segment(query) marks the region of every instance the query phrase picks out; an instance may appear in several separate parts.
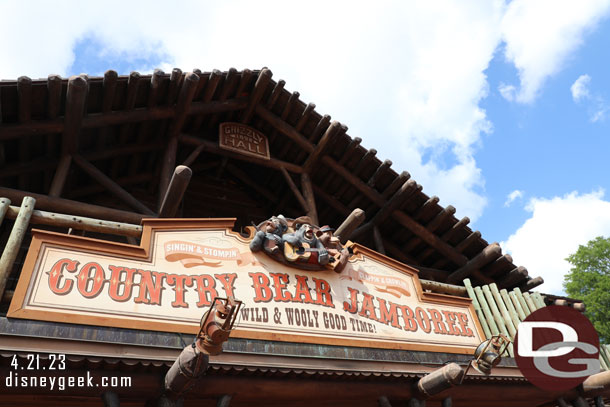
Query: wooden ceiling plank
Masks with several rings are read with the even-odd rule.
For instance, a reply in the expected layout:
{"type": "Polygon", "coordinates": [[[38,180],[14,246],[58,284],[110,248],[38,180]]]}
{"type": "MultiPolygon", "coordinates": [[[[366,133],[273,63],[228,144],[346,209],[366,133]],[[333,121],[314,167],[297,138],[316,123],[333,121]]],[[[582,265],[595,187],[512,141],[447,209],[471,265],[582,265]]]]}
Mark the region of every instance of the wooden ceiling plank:
{"type": "Polygon", "coordinates": [[[245,124],[249,124],[249,123],[252,118],[255,106],[260,102],[271,80],[272,75],[272,71],[266,68],[263,68],[258,77],[255,83],[254,88],[250,96],[247,108],[241,113],[240,121],[245,124]]]}
{"type": "Polygon", "coordinates": [[[107,190],[137,211],[150,216],[156,216],[154,212],[144,205],[134,197],[96,167],[84,159],[81,155],[75,154],[73,157],[74,162],[93,178],[107,189],[107,190]]]}
{"type": "Polygon", "coordinates": [[[501,256],[501,246],[497,243],[492,243],[471,259],[463,266],[449,275],[447,282],[452,283],[457,283],[468,277],[472,272],[481,268],[494,261],[501,256]]]}

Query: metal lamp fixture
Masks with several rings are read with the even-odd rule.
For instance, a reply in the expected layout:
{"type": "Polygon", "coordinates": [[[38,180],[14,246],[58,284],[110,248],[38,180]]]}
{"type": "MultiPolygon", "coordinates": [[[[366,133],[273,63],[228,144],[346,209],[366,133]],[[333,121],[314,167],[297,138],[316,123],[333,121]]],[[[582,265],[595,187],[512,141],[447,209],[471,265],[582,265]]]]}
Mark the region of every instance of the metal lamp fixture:
{"type": "Polygon", "coordinates": [[[500,363],[502,355],[507,351],[508,346],[512,341],[506,336],[502,334],[498,334],[493,336],[489,339],[479,344],[474,353],[474,359],[470,361],[467,368],[462,377],[462,381],[471,366],[481,373],[485,375],[491,374],[491,370],[500,363]]]}
{"type": "Polygon", "coordinates": [[[215,298],[207,312],[202,317],[199,331],[193,343],[185,347],[165,376],[165,393],[163,397],[176,400],[189,390],[205,373],[209,364],[209,355],[216,355],[222,352],[222,344],[227,341],[235,323],[242,302],[230,297],[228,298],[215,298]]]}
{"type": "Polygon", "coordinates": [[[196,339],[196,345],[203,351],[211,355],[216,355],[222,352],[222,343],[227,340],[232,330],[240,308],[242,304],[242,302],[232,297],[226,298],[215,298],[211,306],[201,319],[200,330],[196,339]]]}

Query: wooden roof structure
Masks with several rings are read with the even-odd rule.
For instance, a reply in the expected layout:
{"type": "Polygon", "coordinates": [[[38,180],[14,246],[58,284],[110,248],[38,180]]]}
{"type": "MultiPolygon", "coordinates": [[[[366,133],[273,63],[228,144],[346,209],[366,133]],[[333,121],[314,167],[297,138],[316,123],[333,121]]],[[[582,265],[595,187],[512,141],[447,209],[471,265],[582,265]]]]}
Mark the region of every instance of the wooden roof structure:
{"type": "Polygon", "coordinates": [[[8,198],[17,206],[26,194],[37,198],[37,209],[136,224],[144,217],[156,216],[176,165],[182,164],[191,167],[193,173],[177,217],[210,217],[237,216],[237,228],[259,222],[278,212],[293,218],[308,212],[321,224],[337,226],[358,207],[365,211],[366,221],[350,235],[351,239],[419,269],[421,278],[460,285],[467,276],[476,285],[496,282],[500,288],[530,290],[543,282],[541,278],[531,278],[525,268],[516,266],[509,254],[503,254],[498,243],[488,243],[479,232],[468,228],[469,218],[456,219],[454,206],[439,206],[439,197],[428,197],[406,171],[396,173],[390,160],[377,159],[375,149],[362,147],[361,138],[347,135],[348,127],[316,112],[314,104],[301,102],[298,92],[288,92],[284,80],[274,81],[270,69],[237,71],[233,68],[225,72],[195,70],[186,74],[176,68],[169,75],[157,69],[151,76],[133,72],[127,77],[110,70],[102,77],[75,76],[66,80],[54,74],[40,81],[21,76],[17,81],[0,81],[0,195],[8,198]],[[257,129],[269,137],[271,160],[264,160],[224,150],[218,147],[218,124],[227,121],[244,123],[257,129]]]}

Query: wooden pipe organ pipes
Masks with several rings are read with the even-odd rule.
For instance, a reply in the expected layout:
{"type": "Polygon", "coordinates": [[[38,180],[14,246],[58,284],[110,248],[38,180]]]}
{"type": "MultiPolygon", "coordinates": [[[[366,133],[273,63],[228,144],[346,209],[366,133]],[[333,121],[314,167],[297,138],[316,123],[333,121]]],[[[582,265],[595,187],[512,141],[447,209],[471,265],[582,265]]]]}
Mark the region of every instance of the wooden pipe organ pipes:
{"type": "Polygon", "coordinates": [[[4,293],[7,281],[14,262],[18,253],[20,246],[27,231],[29,223],[36,201],[33,197],[24,197],[21,207],[10,234],[8,241],[0,258],[0,300],[4,293]]]}

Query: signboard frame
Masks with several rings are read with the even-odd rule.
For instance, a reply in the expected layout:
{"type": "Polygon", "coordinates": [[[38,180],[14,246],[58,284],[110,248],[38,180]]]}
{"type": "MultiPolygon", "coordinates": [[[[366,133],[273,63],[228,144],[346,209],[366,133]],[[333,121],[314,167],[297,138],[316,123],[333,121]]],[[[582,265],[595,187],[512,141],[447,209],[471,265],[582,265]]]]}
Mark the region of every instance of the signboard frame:
{"type": "MultiPolygon", "coordinates": [[[[198,332],[199,327],[195,324],[146,321],[85,314],[80,315],[55,309],[42,310],[28,308],[28,302],[31,292],[32,278],[40,258],[40,252],[50,245],[59,246],[68,250],[72,249],[82,252],[146,261],[151,261],[154,236],[156,232],[195,230],[221,231],[245,244],[249,242],[254,232],[252,227],[250,237],[245,237],[231,230],[236,219],[230,218],[217,219],[144,219],[142,238],[139,246],[53,232],[38,230],[32,230],[32,241],[8,313],[7,317],[102,326],[194,334],[198,332]]],[[[335,337],[308,332],[304,333],[280,333],[269,330],[240,329],[238,325],[231,336],[241,338],[332,345],[457,353],[471,354],[476,345],[469,346],[433,343],[396,342],[386,339],[376,339],[372,334],[370,339],[335,337]]],[[[354,256],[365,256],[413,279],[415,290],[414,294],[422,306],[445,305],[462,307],[467,310],[474,334],[483,341],[485,337],[470,298],[452,296],[444,294],[423,291],[415,268],[406,265],[358,244],[353,244],[354,256]]],[[[304,271],[315,277],[318,273],[304,271]]]]}

